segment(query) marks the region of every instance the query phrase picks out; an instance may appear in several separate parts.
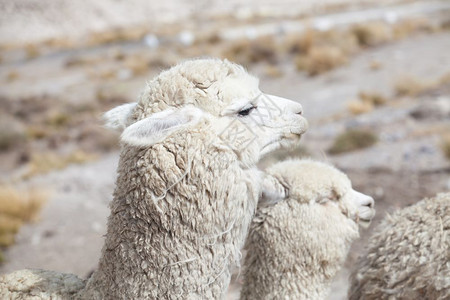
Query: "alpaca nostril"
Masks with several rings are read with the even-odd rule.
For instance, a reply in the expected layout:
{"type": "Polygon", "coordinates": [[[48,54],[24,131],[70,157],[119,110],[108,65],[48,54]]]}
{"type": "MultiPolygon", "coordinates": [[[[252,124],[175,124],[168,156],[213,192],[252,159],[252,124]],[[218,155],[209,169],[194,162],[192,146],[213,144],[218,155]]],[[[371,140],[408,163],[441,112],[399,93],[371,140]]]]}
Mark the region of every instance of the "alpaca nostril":
{"type": "Polygon", "coordinates": [[[371,196],[370,199],[369,199],[367,204],[366,205],[371,208],[375,207],[374,206],[374,200],[371,196]]]}

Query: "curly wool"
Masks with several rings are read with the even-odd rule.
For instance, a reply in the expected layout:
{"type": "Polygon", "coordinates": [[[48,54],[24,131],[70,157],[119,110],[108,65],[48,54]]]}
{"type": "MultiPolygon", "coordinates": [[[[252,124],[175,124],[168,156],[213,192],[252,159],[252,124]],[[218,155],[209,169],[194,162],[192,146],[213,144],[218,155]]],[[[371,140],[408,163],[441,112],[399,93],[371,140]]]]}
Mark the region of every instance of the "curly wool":
{"type": "MultiPolygon", "coordinates": [[[[119,163],[118,174],[105,241],[98,267],[84,289],[77,295],[79,299],[223,299],[230,280],[230,269],[240,261],[240,251],[247,235],[249,225],[254,214],[261,189],[261,173],[255,166],[261,156],[279,147],[295,145],[307,128],[307,122],[301,115],[301,105],[290,100],[268,95],[262,95],[256,78],[250,75],[239,65],[215,59],[203,59],[184,62],[164,72],[148,83],[138,102],[118,106],[105,114],[106,125],[111,128],[123,130],[121,137],[123,144],[119,163]],[[258,112],[273,108],[272,101],[277,101],[278,113],[258,120],[251,117],[238,119],[242,110],[249,109],[258,112]]],[[[60,294],[65,294],[65,286],[60,286],[60,294]]]]}
{"type": "Polygon", "coordinates": [[[242,170],[230,150],[204,149],[213,136],[200,130],[182,131],[161,144],[145,149],[126,147],[121,156],[115,193],[108,222],[108,230],[98,270],[89,282],[83,297],[87,299],[221,299],[230,282],[230,267],[237,264],[250,221],[254,213],[259,193],[259,172],[255,169],[242,170]],[[216,160],[217,152],[224,160],[216,160]]]}
{"type": "MultiPolygon", "coordinates": [[[[322,163],[306,160],[301,161],[290,160],[276,164],[266,172],[289,190],[289,197],[270,207],[259,207],[250,227],[250,231],[246,246],[248,253],[246,257],[244,269],[244,284],[241,293],[241,299],[324,299],[328,292],[328,287],[331,281],[344,262],[352,241],[359,237],[358,225],[342,213],[342,209],[332,203],[323,205],[319,203],[325,199],[336,200],[351,189],[351,183],[347,176],[331,166],[322,163]]],[[[348,208],[349,213],[352,208],[348,208]]]]}
{"type": "Polygon", "coordinates": [[[67,274],[51,271],[32,269],[27,269],[14,272],[0,277],[0,295],[3,299],[26,300],[32,300],[51,299],[60,300],[74,299],[78,292],[85,286],[86,280],[83,280],[72,274],[67,274]]]}
{"type": "MultiPolygon", "coordinates": [[[[230,148],[211,130],[212,122],[207,116],[193,126],[182,127],[163,141],[150,146],[135,146],[124,143],[121,153],[116,184],[105,241],[98,269],[88,281],[85,290],[78,284],[79,292],[74,298],[82,299],[223,299],[230,280],[230,269],[239,263],[241,256],[240,250],[243,246],[250,222],[254,214],[260,193],[261,172],[252,165],[260,157],[250,154],[243,154],[230,148]],[[242,156],[248,158],[244,163],[242,156]]],[[[132,114],[119,122],[113,122],[113,126],[124,128],[168,107],[177,108],[191,104],[217,114],[237,96],[253,97],[258,91],[258,80],[236,64],[215,59],[187,61],[164,72],[149,82],[132,114]]],[[[3,280],[1,297],[27,298],[35,280],[29,281],[30,285],[22,289],[24,293],[11,295],[7,288],[17,283],[8,281],[20,278],[5,276],[3,280]]],[[[55,284],[55,291],[50,294],[42,293],[42,299],[67,299],[67,286],[55,284]]]]}
{"type": "Polygon", "coordinates": [[[450,193],[442,193],[433,198],[425,199],[409,207],[405,208],[387,216],[377,228],[369,241],[366,252],[359,259],[352,275],[351,286],[349,290],[349,299],[353,300],[360,299],[428,299],[439,300],[450,299],[450,193]]]}

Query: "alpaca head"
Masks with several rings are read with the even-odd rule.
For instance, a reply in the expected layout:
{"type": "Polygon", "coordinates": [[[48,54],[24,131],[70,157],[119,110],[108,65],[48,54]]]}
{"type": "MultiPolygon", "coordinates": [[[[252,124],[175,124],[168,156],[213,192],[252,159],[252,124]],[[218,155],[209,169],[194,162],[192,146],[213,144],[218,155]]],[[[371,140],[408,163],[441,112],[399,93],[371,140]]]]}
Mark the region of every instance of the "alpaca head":
{"type": "Polygon", "coordinates": [[[293,101],[262,93],[259,88],[258,79],[248,74],[243,67],[230,62],[216,59],[198,59],[184,62],[164,72],[148,83],[138,102],[120,106],[104,114],[108,127],[123,130],[122,141],[130,146],[149,147],[162,141],[176,132],[193,130],[211,133],[215,136],[214,144],[218,147],[229,148],[244,165],[253,165],[264,155],[278,148],[296,144],[308,126],[302,115],[302,106],[293,101]]]}
{"type": "Polygon", "coordinates": [[[364,227],[368,226],[375,213],[373,198],[369,196],[354,190],[348,177],[343,173],[332,166],[324,163],[310,160],[288,160],[277,164],[268,170],[268,175],[264,181],[262,205],[274,204],[284,199],[293,199],[299,203],[312,204],[317,204],[326,207],[329,214],[338,211],[352,222],[359,224],[364,227]]]}

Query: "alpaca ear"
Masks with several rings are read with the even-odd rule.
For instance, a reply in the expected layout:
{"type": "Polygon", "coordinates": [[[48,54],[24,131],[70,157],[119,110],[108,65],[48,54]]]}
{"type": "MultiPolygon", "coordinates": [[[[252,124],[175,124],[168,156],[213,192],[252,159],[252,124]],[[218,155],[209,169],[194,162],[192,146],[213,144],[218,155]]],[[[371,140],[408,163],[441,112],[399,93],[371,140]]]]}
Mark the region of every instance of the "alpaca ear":
{"type": "Polygon", "coordinates": [[[114,108],[110,110],[103,114],[103,118],[105,125],[107,128],[121,131],[126,128],[129,123],[131,117],[135,107],[136,107],[137,103],[127,103],[129,104],[124,104],[114,108]]]}
{"type": "Polygon", "coordinates": [[[274,205],[288,197],[288,192],[284,186],[274,177],[270,175],[266,174],[263,180],[262,187],[262,196],[258,204],[259,207],[266,207],[274,205]]]}
{"type": "Polygon", "coordinates": [[[185,107],[177,110],[169,109],[156,113],[129,126],[124,130],[121,136],[121,140],[129,145],[138,146],[151,146],[162,141],[177,130],[190,126],[195,125],[199,120],[202,115],[202,111],[199,109],[191,107],[185,107]]]}

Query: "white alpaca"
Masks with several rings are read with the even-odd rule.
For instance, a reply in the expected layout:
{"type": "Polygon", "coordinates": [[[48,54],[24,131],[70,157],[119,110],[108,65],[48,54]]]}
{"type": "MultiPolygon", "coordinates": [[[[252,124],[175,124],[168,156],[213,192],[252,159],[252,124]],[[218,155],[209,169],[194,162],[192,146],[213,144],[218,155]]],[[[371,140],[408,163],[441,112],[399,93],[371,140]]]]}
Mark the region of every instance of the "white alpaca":
{"type": "Polygon", "coordinates": [[[450,299],[450,193],[443,193],[431,198],[425,199],[409,207],[400,210],[391,215],[386,216],[370,238],[366,250],[359,259],[352,274],[351,286],[349,290],[349,299],[428,299],[439,300],[450,299]]]}
{"type": "Polygon", "coordinates": [[[264,183],[264,190],[262,202],[251,224],[250,231],[246,246],[248,252],[245,262],[244,283],[240,299],[325,299],[329,291],[329,286],[333,278],[344,262],[351,244],[359,236],[358,223],[368,224],[374,215],[374,199],[352,189],[351,183],[347,176],[333,167],[324,163],[307,160],[286,160],[269,168],[264,183]]]}
{"type": "Polygon", "coordinates": [[[20,271],[0,278],[0,294],[4,297],[22,299],[38,293],[41,298],[118,299],[216,299],[223,297],[230,281],[230,268],[239,262],[242,247],[260,195],[261,173],[255,166],[261,156],[279,147],[296,144],[307,127],[300,105],[292,101],[262,94],[258,86],[258,80],[236,64],[214,59],[187,61],[164,72],[148,83],[138,102],[117,107],[104,115],[109,126],[123,130],[121,138],[123,144],[118,169],[118,174],[105,241],[98,267],[83,289],[84,282],[75,280],[76,287],[64,285],[64,280],[54,280],[56,273],[47,271],[20,271]],[[52,282],[52,287],[39,282],[52,282]]]}

